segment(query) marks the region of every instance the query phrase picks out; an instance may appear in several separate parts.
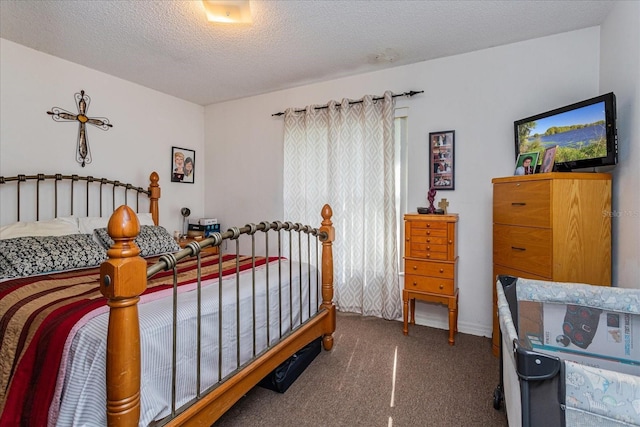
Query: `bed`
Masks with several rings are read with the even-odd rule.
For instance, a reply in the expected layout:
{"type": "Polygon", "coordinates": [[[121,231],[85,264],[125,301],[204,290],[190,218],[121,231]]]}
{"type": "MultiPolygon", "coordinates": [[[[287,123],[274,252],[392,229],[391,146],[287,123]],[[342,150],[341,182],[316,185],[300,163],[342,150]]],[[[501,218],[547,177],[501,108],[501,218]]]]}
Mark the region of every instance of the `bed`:
{"type": "Polygon", "coordinates": [[[501,336],[501,378],[494,394],[494,406],[497,410],[505,403],[509,426],[640,426],[640,420],[640,290],[595,286],[578,283],[561,283],[499,275],[496,285],[501,336]]]}
{"type": "Polygon", "coordinates": [[[336,310],[333,303],[332,210],[327,204],[321,209],[322,224],[318,228],[293,222],[263,221],[212,235],[181,249],[158,221],[160,191],[158,174],[153,172],[147,189],[111,180],[90,177],[39,174],[0,178],[4,217],[10,209],[17,212],[11,223],[0,228],[0,328],[3,337],[0,349],[0,404],[2,425],[211,425],[250,389],[299,350],[321,336],[325,350],[332,349],[336,310]],[[201,251],[211,246],[228,251],[201,251]]]}

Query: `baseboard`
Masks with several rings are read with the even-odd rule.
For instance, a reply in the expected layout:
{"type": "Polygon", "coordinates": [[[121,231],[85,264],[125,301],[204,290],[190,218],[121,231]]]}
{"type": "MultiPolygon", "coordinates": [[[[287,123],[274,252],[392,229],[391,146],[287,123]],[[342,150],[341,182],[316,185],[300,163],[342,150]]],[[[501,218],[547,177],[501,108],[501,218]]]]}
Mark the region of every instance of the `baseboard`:
{"type": "MultiPolygon", "coordinates": [[[[415,321],[417,325],[425,326],[448,330],[449,328],[448,317],[445,319],[434,316],[426,315],[416,310],[415,321]]],[[[459,332],[477,336],[490,337],[492,336],[492,327],[475,324],[476,323],[462,322],[458,321],[458,330],[459,332]]]]}

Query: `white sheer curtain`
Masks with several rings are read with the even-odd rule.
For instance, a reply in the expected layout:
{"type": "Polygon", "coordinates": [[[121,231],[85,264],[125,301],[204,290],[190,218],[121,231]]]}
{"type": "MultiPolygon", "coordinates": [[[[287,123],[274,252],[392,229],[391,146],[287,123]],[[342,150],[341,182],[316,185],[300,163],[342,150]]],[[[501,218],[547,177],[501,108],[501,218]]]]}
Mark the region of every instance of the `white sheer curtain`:
{"type": "Polygon", "coordinates": [[[391,92],[385,92],[384,99],[374,100],[372,96],[365,96],[360,103],[350,104],[349,99],[329,102],[327,108],[307,107],[305,112],[296,112],[291,108],[285,111],[284,154],[284,216],[312,224],[318,222],[321,207],[327,202],[332,206],[336,238],[333,246],[334,262],[335,302],[339,310],[392,319],[401,317],[401,291],[398,277],[394,169],[394,112],[395,102],[391,92]]]}

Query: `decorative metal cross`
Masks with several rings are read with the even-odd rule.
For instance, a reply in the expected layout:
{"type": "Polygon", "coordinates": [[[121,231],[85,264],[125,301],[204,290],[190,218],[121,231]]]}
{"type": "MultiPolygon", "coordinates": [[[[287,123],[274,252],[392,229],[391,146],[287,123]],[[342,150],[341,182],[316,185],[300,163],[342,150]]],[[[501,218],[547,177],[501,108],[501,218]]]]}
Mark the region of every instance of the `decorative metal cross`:
{"type": "Polygon", "coordinates": [[[77,115],[58,107],[52,107],[51,111],[47,111],[47,114],[51,115],[53,120],[61,122],[66,121],[75,121],[79,122],[79,127],[77,143],[77,152],[76,160],[84,167],[92,161],[86,128],[87,123],[95,126],[102,130],[106,131],[113,126],[107,118],[90,118],[86,115],[91,100],[89,96],[85,94],[84,90],[75,94],[75,98],[78,111],[77,115]]]}
{"type": "Polygon", "coordinates": [[[444,198],[438,203],[438,207],[443,210],[443,214],[447,214],[447,208],[449,205],[449,203],[446,198],[444,198]]]}

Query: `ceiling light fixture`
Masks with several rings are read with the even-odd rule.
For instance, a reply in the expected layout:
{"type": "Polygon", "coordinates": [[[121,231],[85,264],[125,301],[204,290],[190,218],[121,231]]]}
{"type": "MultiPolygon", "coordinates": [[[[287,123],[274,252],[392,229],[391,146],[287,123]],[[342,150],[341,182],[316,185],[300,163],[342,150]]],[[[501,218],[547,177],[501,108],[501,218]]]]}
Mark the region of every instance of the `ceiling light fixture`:
{"type": "Polygon", "coordinates": [[[229,23],[251,23],[252,21],[249,0],[202,0],[206,13],[208,21],[212,22],[229,23]]]}

